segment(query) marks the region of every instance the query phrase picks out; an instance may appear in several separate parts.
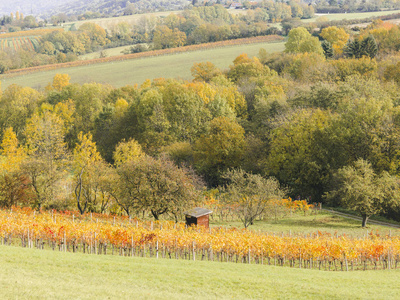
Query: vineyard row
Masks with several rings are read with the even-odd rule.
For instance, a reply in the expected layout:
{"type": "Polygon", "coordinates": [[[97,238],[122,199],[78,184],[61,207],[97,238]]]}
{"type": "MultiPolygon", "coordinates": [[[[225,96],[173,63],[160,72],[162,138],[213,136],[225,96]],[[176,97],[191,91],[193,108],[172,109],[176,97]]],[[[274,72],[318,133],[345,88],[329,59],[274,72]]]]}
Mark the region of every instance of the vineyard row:
{"type": "Polygon", "coordinates": [[[13,211],[0,211],[0,235],[2,244],[8,245],[16,243],[23,247],[44,249],[95,254],[115,254],[131,256],[218,261],[225,262],[250,263],[330,270],[343,270],[390,269],[397,268],[400,258],[400,236],[381,236],[372,233],[362,239],[343,236],[335,236],[325,233],[317,232],[313,234],[301,235],[284,234],[280,235],[235,229],[192,227],[186,228],[185,224],[170,222],[142,222],[138,220],[118,217],[88,216],[79,216],[64,214],[37,213],[29,210],[21,210],[14,208],[13,211]]]}

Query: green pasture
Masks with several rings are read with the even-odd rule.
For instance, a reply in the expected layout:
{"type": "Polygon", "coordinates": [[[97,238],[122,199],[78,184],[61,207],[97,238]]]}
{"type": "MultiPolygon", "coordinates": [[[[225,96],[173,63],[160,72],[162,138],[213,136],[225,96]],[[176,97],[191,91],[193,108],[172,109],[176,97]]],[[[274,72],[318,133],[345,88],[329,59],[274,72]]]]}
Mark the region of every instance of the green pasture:
{"type": "Polygon", "coordinates": [[[39,72],[7,78],[7,74],[0,77],[3,90],[12,84],[37,88],[44,88],[53,78],[58,73],[69,74],[71,78],[71,82],[80,83],[95,82],[111,84],[116,87],[120,87],[125,85],[142,84],[146,79],[163,78],[180,78],[190,80],[192,79],[190,69],[194,63],[209,61],[213,62],[218,68],[227,69],[235,58],[242,53],[246,53],[250,56],[254,56],[258,54],[260,48],[264,48],[269,52],[276,52],[284,50],[284,42],[278,42],[276,43],[261,43],[245,45],[230,46],[213,49],[196,51],[162,56],[128,60],[118,62],[100,63],[91,65],[59,69],[39,72]]]}
{"type": "Polygon", "coordinates": [[[305,19],[301,21],[308,23],[311,22],[316,22],[318,18],[322,17],[326,17],[329,21],[344,20],[362,19],[366,18],[384,16],[393,14],[398,13],[400,13],[400,10],[397,10],[393,11],[382,11],[374,12],[354,13],[350,13],[328,14],[323,14],[315,15],[315,17],[310,19],[305,19]]]}
{"type": "Polygon", "coordinates": [[[122,51],[126,49],[128,49],[132,47],[134,45],[129,45],[125,46],[117,47],[113,48],[105,49],[101,51],[98,51],[82,55],[79,56],[80,61],[81,60],[85,60],[96,59],[100,57],[100,54],[101,52],[105,53],[106,57],[109,57],[123,55],[122,51]]]}
{"type": "Polygon", "coordinates": [[[358,271],[349,272],[333,271],[325,271],[261,265],[166,259],[95,255],[31,249],[9,246],[0,246],[0,298],[5,299],[398,299],[400,292],[400,270],[358,271]]]}
{"type": "MultiPolygon", "coordinates": [[[[400,229],[376,225],[369,223],[366,228],[361,228],[361,221],[349,219],[345,218],[322,211],[315,214],[308,212],[306,216],[302,213],[297,213],[290,216],[290,214],[283,217],[279,215],[276,219],[273,214],[266,219],[262,220],[257,220],[248,228],[252,230],[277,233],[278,234],[286,234],[290,233],[297,234],[307,234],[314,233],[317,231],[329,233],[333,235],[337,234],[340,235],[344,234],[355,237],[363,237],[368,233],[372,231],[381,235],[400,235],[400,229]]],[[[243,224],[239,221],[232,221],[229,217],[223,221],[220,221],[216,216],[212,216],[210,224],[214,227],[220,226],[230,228],[230,227],[243,228],[243,224]]]]}

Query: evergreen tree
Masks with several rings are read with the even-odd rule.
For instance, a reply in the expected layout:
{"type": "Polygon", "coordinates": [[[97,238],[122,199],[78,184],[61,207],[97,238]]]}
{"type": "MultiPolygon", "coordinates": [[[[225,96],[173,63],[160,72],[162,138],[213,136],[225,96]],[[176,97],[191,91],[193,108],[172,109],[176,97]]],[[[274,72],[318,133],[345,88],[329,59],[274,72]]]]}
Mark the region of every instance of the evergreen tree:
{"type": "Polygon", "coordinates": [[[333,51],[333,49],[332,45],[329,41],[325,40],[321,43],[322,49],[323,47],[324,54],[327,59],[330,58],[332,58],[334,54],[333,51]]]}
{"type": "Polygon", "coordinates": [[[354,39],[352,42],[350,39],[344,48],[344,52],[345,56],[355,58],[361,58],[363,54],[362,55],[362,50],[360,41],[358,39],[354,39]]]}
{"type": "Polygon", "coordinates": [[[362,55],[365,55],[371,57],[369,58],[374,58],[376,55],[378,51],[377,43],[372,35],[370,35],[364,39],[361,43],[362,55]]]}

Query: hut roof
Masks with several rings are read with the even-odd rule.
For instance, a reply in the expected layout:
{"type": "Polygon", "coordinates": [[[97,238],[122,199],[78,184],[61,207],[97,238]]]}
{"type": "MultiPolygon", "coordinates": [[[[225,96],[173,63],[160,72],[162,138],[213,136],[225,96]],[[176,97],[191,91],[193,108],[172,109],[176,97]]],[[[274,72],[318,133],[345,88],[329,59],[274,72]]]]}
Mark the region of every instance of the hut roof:
{"type": "Polygon", "coordinates": [[[185,216],[186,215],[198,218],[199,217],[213,213],[212,212],[212,211],[208,209],[204,208],[197,207],[185,212],[185,216]]]}

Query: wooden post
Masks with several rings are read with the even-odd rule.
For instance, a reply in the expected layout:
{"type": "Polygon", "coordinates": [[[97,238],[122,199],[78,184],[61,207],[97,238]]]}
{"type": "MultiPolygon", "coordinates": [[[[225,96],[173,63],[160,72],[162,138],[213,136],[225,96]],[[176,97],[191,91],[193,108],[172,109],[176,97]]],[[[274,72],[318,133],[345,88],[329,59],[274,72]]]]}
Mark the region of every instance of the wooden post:
{"type": "Polygon", "coordinates": [[[157,239],[156,246],[156,257],[158,260],[159,256],[159,246],[158,241],[157,239]]]}
{"type": "Polygon", "coordinates": [[[195,243],[193,240],[192,245],[193,257],[193,261],[195,261],[195,243]]]}

